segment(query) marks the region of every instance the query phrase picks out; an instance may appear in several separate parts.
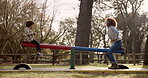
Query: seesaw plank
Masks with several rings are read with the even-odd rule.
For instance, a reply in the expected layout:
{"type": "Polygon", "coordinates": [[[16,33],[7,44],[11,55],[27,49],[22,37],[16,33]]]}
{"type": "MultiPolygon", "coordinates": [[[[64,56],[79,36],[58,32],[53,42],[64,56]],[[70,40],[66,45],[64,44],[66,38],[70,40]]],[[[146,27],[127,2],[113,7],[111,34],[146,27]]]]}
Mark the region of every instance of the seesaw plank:
{"type": "MultiPolygon", "coordinates": [[[[74,47],[76,50],[89,51],[102,52],[108,52],[109,49],[105,49],[95,48],[81,47],[74,47]]],[[[113,53],[124,53],[124,50],[119,50],[115,52],[113,53]]]]}
{"type": "MultiPolygon", "coordinates": [[[[109,49],[93,48],[85,47],[76,47],[66,46],[58,45],[44,44],[40,44],[40,47],[43,48],[53,49],[66,50],[71,50],[71,48],[73,48],[77,50],[88,51],[102,52],[108,52],[109,49]]],[[[35,47],[37,46],[29,42],[24,42],[20,44],[24,47],[35,47]]],[[[119,50],[115,52],[113,53],[124,53],[124,50],[119,50]]]]}
{"type": "MultiPolygon", "coordinates": [[[[71,50],[72,47],[68,46],[55,45],[45,44],[40,44],[40,47],[43,48],[53,49],[66,50],[71,50]]],[[[24,42],[20,44],[24,47],[35,47],[37,46],[33,44],[28,42],[24,42]]]]}

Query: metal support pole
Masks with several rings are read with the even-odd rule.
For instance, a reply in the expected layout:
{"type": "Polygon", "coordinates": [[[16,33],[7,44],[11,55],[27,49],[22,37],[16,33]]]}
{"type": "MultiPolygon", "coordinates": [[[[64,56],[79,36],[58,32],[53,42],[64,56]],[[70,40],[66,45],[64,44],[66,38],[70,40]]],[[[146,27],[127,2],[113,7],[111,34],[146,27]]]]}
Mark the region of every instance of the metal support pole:
{"type": "Polygon", "coordinates": [[[78,52],[80,53],[80,63],[82,66],[82,52],[78,52]]]}
{"type": "Polygon", "coordinates": [[[75,69],[75,49],[73,48],[71,48],[71,55],[70,66],[71,66],[70,69],[75,69]]]}
{"type": "Polygon", "coordinates": [[[56,64],[55,63],[55,52],[53,50],[52,61],[52,65],[56,64]]]}

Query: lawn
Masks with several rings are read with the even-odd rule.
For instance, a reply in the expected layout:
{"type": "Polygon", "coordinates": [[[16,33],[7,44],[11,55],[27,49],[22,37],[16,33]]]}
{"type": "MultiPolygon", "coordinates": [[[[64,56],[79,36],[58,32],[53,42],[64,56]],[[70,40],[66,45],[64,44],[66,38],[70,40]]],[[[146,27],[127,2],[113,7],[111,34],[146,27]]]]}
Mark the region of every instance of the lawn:
{"type": "MultiPolygon", "coordinates": [[[[148,78],[148,74],[115,74],[99,73],[84,73],[80,72],[82,73],[78,72],[1,72],[0,74],[0,78],[148,78]]],[[[33,67],[31,68],[68,68],[71,66],[67,65],[68,66],[60,65],[56,65],[52,66],[54,65],[44,64],[29,64],[33,67]]],[[[95,64],[85,65],[80,65],[75,67],[78,68],[90,68],[94,67],[92,68],[96,67],[98,68],[99,67],[106,68],[109,66],[105,64],[97,64],[93,63],[95,64]]],[[[17,64],[1,64],[0,67],[0,69],[7,68],[12,68],[17,64]]],[[[135,66],[131,64],[125,64],[130,68],[148,68],[148,66],[137,65],[135,66]]]]}
{"type": "Polygon", "coordinates": [[[0,77],[1,76],[0,78],[144,78],[148,78],[148,74],[105,74],[91,73],[84,73],[70,72],[13,72],[9,73],[0,73],[0,77]]]}
{"type": "MultiPolygon", "coordinates": [[[[70,65],[58,65],[44,64],[28,64],[33,68],[70,68],[70,65]]],[[[88,65],[76,65],[75,68],[84,68],[82,67],[89,68],[95,67],[106,68],[110,66],[111,65],[104,64],[92,63],[88,65]]],[[[132,64],[122,64],[128,66],[130,68],[148,68],[148,66],[143,66],[142,64],[138,65],[135,65],[135,66],[132,64]]],[[[13,68],[16,64],[0,64],[0,69],[9,68],[13,68]]]]}

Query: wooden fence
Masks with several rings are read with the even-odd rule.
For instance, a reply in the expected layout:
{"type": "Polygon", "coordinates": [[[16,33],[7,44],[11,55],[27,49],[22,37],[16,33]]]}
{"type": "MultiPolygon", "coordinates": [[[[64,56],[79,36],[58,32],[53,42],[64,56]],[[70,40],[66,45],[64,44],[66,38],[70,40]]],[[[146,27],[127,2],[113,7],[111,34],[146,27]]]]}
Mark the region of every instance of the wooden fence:
{"type": "MultiPolygon", "coordinates": [[[[32,64],[39,63],[52,63],[53,65],[56,64],[69,64],[70,62],[70,54],[51,54],[53,55],[45,54],[42,58],[37,56],[34,54],[0,54],[0,63],[34,63],[32,64]]],[[[143,63],[144,53],[137,53],[135,54],[129,53],[125,56],[121,56],[121,54],[114,54],[115,57],[118,63],[134,64],[135,65],[137,63],[143,63]]],[[[92,56],[94,56],[89,58],[90,59],[82,59],[82,57],[79,58],[81,59],[74,59],[76,60],[80,60],[78,61],[82,62],[82,60],[87,60],[91,62],[92,63],[96,62],[97,63],[104,63],[108,64],[109,62],[107,58],[106,57],[105,53],[95,52],[95,54],[90,53],[86,53],[87,55],[92,56]]],[[[80,55],[81,57],[81,52],[80,55]]]]}

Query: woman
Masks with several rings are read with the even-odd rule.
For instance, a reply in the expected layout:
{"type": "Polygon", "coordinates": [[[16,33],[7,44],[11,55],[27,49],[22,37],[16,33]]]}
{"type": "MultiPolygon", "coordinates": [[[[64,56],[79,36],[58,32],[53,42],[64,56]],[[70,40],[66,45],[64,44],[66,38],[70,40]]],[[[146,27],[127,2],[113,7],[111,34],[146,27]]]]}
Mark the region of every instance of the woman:
{"type": "Polygon", "coordinates": [[[113,18],[106,18],[106,22],[105,23],[108,28],[108,34],[110,41],[111,39],[112,45],[108,51],[107,54],[106,54],[112,65],[112,66],[108,68],[110,69],[118,69],[119,68],[117,63],[116,60],[115,60],[113,55],[111,54],[120,49],[121,49],[122,45],[122,42],[120,36],[119,38],[119,33],[117,29],[114,27],[117,27],[117,23],[115,19],[113,18]]]}

